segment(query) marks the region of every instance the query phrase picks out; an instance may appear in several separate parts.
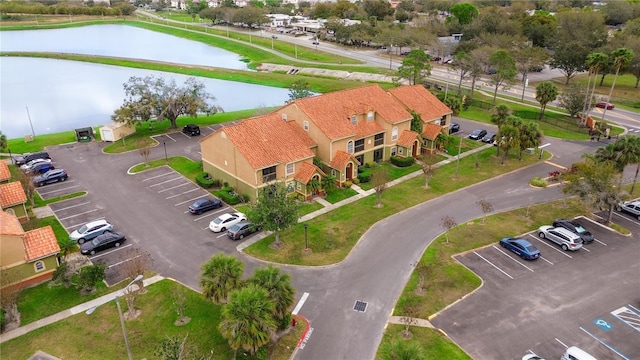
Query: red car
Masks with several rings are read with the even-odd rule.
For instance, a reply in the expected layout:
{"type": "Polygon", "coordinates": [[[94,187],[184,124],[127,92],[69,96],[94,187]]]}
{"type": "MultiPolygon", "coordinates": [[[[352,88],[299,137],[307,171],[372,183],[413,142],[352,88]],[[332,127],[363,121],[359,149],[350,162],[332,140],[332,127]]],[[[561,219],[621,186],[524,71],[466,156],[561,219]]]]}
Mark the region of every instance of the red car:
{"type": "Polygon", "coordinates": [[[606,102],[598,102],[595,106],[599,108],[607,108],[605,109],[610,110],[614,109],[615,106],[613,104],[606,102]]]}

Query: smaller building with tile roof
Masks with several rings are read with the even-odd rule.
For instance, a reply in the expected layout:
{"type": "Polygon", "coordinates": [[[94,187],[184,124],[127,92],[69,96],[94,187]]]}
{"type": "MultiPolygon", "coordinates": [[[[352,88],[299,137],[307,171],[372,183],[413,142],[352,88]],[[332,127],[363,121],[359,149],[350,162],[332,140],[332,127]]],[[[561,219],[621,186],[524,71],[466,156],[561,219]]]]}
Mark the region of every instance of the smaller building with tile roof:
{"type": "Polygon", "coordinates": [[[20,182],[16,181],[12,182],[0,184],[0,206],[2,210],[14,215],[18,218],[19,221],[24,222],[29,220],[28,213],[26,206],[27,199],[26,194],[20,182]]]}
{"type": "Polygon", "coordinates": [[[58,255],[60,250],[53,228],[49,226],[39,228],[25,232],[16,216],[3,211],[0,214],[0,269],[5,277],[0,287],[11,286],[25,286],[37,284],[50,279],[59,265],[58,255]]]}
{"type": "Polygon", "coordinates": [[[7,163],[4,161],[0,160],[0,183],[10,181],[12,177],[7,163]]]}

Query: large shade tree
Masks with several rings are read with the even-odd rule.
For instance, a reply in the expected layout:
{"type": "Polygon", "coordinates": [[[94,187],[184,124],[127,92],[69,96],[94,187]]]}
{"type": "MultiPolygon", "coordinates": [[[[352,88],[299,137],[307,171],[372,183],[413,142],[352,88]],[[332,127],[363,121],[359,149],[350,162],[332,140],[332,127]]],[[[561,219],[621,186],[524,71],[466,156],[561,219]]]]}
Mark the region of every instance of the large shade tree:
{"type": "Polygon", "coordinates": [[[411,85],[419,84],[426,76],[430,75],[431,66],[429,62],[431,57],[421,50],[412,50],[406,55],[397,71],[397,75],[399,79],[407,79],[411,85]]]}
{"type": "Polygon", "coordinates": [[[151,75],[144,77],[132,77],[123,85],[126,97],[120,108],[116,109],[111,119],[117,122],[135,123],[150,120],[154,118],[159,121],[169,120],[171,128],[177,128],[176,121],[179,116],[188,115],[195,117],[200,113],[214,114],[223,109],[212,103],[216,99],[207,92],[203,83],[193,77],[188,78],[182,86],[177,85],[174,78],[168,79],[151,75]]]}
{"type": "Polygon", "coordinates": [[[280,237],[280,233],[284,230],[297,223],[298,216],[297,213],[298,205],[295,199],[290,196],[286,186],[281,183],[273,183],[261,189],[258,194],[258,199],[249,212],[248,217],[254,224],[258,224],[262,226],[264,230],[274,232],[275,236],[274,246],[281,246],[282,244],[280,237]]]}
{"type": "Polygon", "coordinates": [[[233,256],[229,256],[222,254],[217,254],[201,266],[201,276],[200,285],[203,290],[203,294],[207,299],[211,300],[215,303],[225,303],[231,291],[240,287],[242,283],[241,279],[244,269],[243,263],[233,256]]]}
{"type": "Polygon", "coordinates": [[[495,105],[498,89],[502,86],[509,85],[515,78],[517,73],[516,72],[515,62],[512,56],[507,52],[503,50],[498,50],[490,56],[489,63],[496,72],[491,77],[490,81],[494,88],[493,100],[492,104],[495,105]]]}

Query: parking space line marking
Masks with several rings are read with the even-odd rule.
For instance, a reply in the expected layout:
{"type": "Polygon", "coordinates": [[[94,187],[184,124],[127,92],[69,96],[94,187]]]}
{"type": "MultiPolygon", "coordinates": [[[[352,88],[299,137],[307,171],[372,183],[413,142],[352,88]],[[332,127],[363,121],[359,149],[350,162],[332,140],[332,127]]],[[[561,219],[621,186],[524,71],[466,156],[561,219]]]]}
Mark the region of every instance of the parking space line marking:
{"type": "Polygon", "coordinates": [[[579,249],[584,250],[588,252],[590,252],[590,250],[589,250],[584,246],[583,246],[579,249]]]}
{"type": "Polygon", "coordinates": [[[216,214],[217,213],[212,212],[206,215],[204,215],[194,219],[193,222],[198,221],[206,218],[216,214]]]}
{"type": "Polygon", "coordinates": [[[554,339],[567,349],[569,347],[557,338],[554,338],[554,339]]]}
{"type": "Polygon", "coordinates": [[[74,185],[64,188],[51,190],[51,191],[43,192],[37,191],[42,195],[47,195],[53,193],[59,192],[74,188],[80,187],[80,185],[74,185]]]}
{"type": "Polygon", "coordinates": [[[219,234],[216,238],[218,238],[218,239],[227,235],[227,231],[223,231],[225,232],[220,232],[220,236],[219,234]]]}
{"type": "MultiPolygon", "coordinates": [[[[173,205],[176,206],[183,205],[183,204],[191,202],[201,198],[206,197],[209,195],[205,194],[185,201],[183,201],[179,203],[173,205]]],[[[190,192],[196,190],[201,190],[197,188],[193,190],[188,191],[190,192]]],[[[180,195],[185,194],[183,193],[179,194],[177,195],[180,195]]]]}
{"type": "Polygon", "coordinates": [[[566,256],[570,258],[572,258],[573,257],[569,255],[564,252],[564,250],[560,250],[555,246],[553,246],[542,239],[539,238],[531,234],[528,235],[530,236],[537,240],[541,243],[566,256]]]}
{"type": "Polygon", "coordinates": [[[73,205],[66,207],[54,210],[57,211],[61,211],[65,210],[79,206],[85,205],[91,203],[89,202],[83,202],[85,203],[81,203],[74,205],[73,205]]]}
{"type": "Polygon", "coordinates": [[[61,221],[72,218],[76,217],[89,213],[97,211],[99,211],[99,209],[93,209],[88,211],[87,211],[74,215],[58,219],[61,221]]]}
{"type": "Polygon", "coordinates": [[[495,265],[479,254],[475,251],[472,252],[475,254],[483,260],[507,276],[512,279],[514,279],[513,277],[495,265]]]}
{"type": "Polygon", "coordinates": [[[500,252],[514,261],[520,265],[524,267],[530,271],[533,272],[535,271],[533,270],[524,264],[520,263],[517,259],[513,258],[510,254],[508,254],[495,246],[494,244],[492,247],[500,252]]]}
{"type": "Polygon", "coordinates": [[[292,315],[297,315],[300,310],[306,301],[310,293],[304,292],[301,298],[297,304],[292,312],[292,315]]]}
{"type": "MultiPolygon", "coordinates": [[[[131,246],[134,244],[126,244],[128,245],[121,246],[112,250],[90,257],[92,260],[100,257],[114,253],[114,252],[131,246]]],[[[111,265],[106,268],[109,268],[115,264],[111,265]]],[[[137,255],[140,256],[142,255],[137,255]]]]}
{"type": "Polygon", "coordinates": [[[545,261],[551,265],[554,265],[552,262],[541,256],[539,258],[545,261]]]}
{"type": "Polygon", "coordinates": [[[622,215],[624,214],[614,212],[614,214],[626,220],[630,221],[635,224],[638,225],[640,225],[640,222],[639,222],[634,219],[629,217],[630,216],[622,215]]]}
{"type": "Polygon", "coordinates": [[[601,343],[601,344],[605,346],[622,358],[626,360],[632,360],[614,348],[598,338],[582,327],[580,327],[581,330],[586,333],[594,339],[601,343]]]}
{"type": "Polygon", "coordinates": [[[611,314],[635,330],[640,332],[640,314],[630,309],[625,306],[617,309],[611,312],[611,314]]]}
{"type": "Polygon", "coordinates": [[[157,186],[170,182],[183,178],[182,176],[178,176],[176,177],[168,180],[162,181],[162,182],[151,185],[148,187],[153,187],[157,186]]]}
{"type": "Polygon", "coordinates": [[[185,183],[178,185],[165,189],[158,191],[158,193],[162,193],[163,192],[172,190],[172,189],[187,185],[191,185],[194,183],[189,182],[185,182],[185,183]]]}
{"type": "Polygon", "coordinates": [[[167,200],[175,197],[177,197],[187,193],[199,190],[199,188],[195,188],[191,190],[190,190],[174,195],[164,198],[167,200]]]}
{"type": "Polygon", "coordinates": [[[73,228],[78,227],[87,223],[95,221],[104,219],[104,217],[100,217],[84,223],[76,224],[68,226],[65,226],[65,229],[73,228]]]}
{"type": "Polygon", "coordinates": [[[109,269],[120,265],[125,263],[136,259],[137,258],[143,256],[141,255],[137,255],[137,256],[113,264],[108,266],[107,269],[109,269]]]}
{"type": "Polygon", "coordinates": [[[638,313],[640,313],[640,310],[636,308],[629,304],[627,306],[634,310],[638,313]]]}
{"type": "Polygon", "coordinates": [[[594,237],[594,241],[595,241],[605,246],[607,246],[607,244],[595,238],[594,237]]]}
{"type": "Polygon", "coordinates": [[[176,140],[169,135],[170,134],[166,134],[164,135],[173,141],[176,142],[178,141],[176,140]]]}
{"type": "Polygon", "coordinates": [[[175,172],[168,172],[166,173],[165,173],[158,175],[143,179],[142,181],[144,182],[155,179],[159,177],[161,177],[166,176],[171,174],[175,174],[175,172]]]}

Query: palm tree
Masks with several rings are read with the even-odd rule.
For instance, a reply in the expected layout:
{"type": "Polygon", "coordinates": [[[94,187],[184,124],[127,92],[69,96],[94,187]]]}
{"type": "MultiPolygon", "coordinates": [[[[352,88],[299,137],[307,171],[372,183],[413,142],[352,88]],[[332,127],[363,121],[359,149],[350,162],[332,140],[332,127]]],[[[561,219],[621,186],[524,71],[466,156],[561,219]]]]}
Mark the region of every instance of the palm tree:
{"type": "Polygon", "coordinates": [[[517,127],[513,125],[509,124],[507,125],[503,125],[499,131],[496,138],[498,139],[498,148],[503,149],[503,154],[501,164],[505,164],[504,163],[508,154],[509,149],[517,147],[519,142],[519,131],[517,127]]]}
{"type": "Polygon", "coordinates": [[[505,123],[506,119],[512,114],[512,110],[506,105],[502,104],[493,108],[491,116],[491,122],[497,125],[499,130],[501,126],[505,123]]]}
{"type": "Polygon", "coordinates": [[[640,171],[640,137],[636,135],[627,135],[621,138],[617,141],[622,141],[621,147],[622,146],[628,147],[632,150],[629,151],[632,155],[629,156],[629,164],[636,164],[636,169],[631,189],[630,190],[630,194],[634,194],[635,187],[640,171]]]}
{"type": "Polygon", "coordinates": [[[4,150],[5,149],[7,148],[8,144],[6,135],[1,132],[3,131],[0,131],[0,149],[4,150]]]}
{"type": "Polygon", "coordinates": [[[598,72],[604,68],[608,62],[609,58],[606,54],[602,53],[592,53],[587,56],[586,63],[589,68],[589,81],[587,87],[587,91],[585,103],[585,107],[583,112],[588,114],[588,112],[591,107],[591,99],[593,99],[594,94],[597,81],[598,72]],[[594,81],[592,93],[589,97],[591,76],[593,74],[594,81]]]}
{"type": "MultiPolygon", "coordinates": [[[[627,135],[619,138],[614,144],[614,148],[617,153],[617,163],[620,163],[617,167],[621,171],[619,186],[621,186],[623,177],[622,174],[627,165],[636,164],[640,167],[640,137],[633,135],[627,135]]],[[[638,168],[634,178],[634,185],[638,175],[638,168]]]]}
{"type": "Polygon", "coordinates": [[[541,83],[536,87],[536,93],[535,97],[537,101],[541,104],[541,107],[539,119],[542,119],[547,105],[550,102],[555,101],[558,95],[558,89],[556,85],[549,81],[545,81],[541,83]]]}
{"type": "Polygon", "coordinates": [[[241,285],[241,277],[243,273],[243,263],[234,257],[221,254],[214,256],[207,262],[202,265],[202,271],[200,285],[203,290],[203,295],[217,304],[225,302],[230,292],[241,285]]]}
{"type": "MultiPolygon", "coordinates": [[[[613,60],[613,65],[616,70],[614,78],[607,100],[609,103],[615,86],[620,69],[630,63],[634,56],[634,54],[632,50],[625,48],[619,48],[612,52],[611,57],[613,60]]],[[[607,108],[605,105],[602,116],[602,120],[604,121],[605,116],[607,108]]]]}
{"type": "Polygon", "coordinates": [[[274,310],[272,315],[278,323],[280,329],[285,328],[288,324],[288,317],[291,308],[294,303],[294,297],[295,291],[291,284],[291,279],[289,274],[280,272],[278,268],[271,265],[266,266],[268,267],[256,269],[252,278],[248,280],[248,283],[256,285],[268,291],[270,297],[274,304],[274,310]]]}
{"type": "Polygon", "coordinates": [[[230,346],[234,351],[233,360],[238,350],[242,349],[250,352],[253,356],[258,349],[269,342],[272,334],[276,328],[275,321],[272,316],[274,305],[272,301],[269,297],[269,291],[252,284],[239,290],[234,290],[230,293],[228,303],[222,307],[222,320],[219,325],[219,329],[224,337],[228,340],[230,346]]]}
{"type": "Polygon", "coordinates": [[[380,355],[382,360],[420,360],[425,359],[424,353],[418,342],[412,341],[408,341],[401,339],[396,339],[392,341],[387,341],[382,344],[380,348],[380,355]]]}
{"type": "Polygon", "coordinates": [[[519,132],[519,160],[522,160],[522,152],[528,148],[534,148],[540,145],[543,135],[536,122],[530,121],[525,123],[520,127],[519,132]]]}

